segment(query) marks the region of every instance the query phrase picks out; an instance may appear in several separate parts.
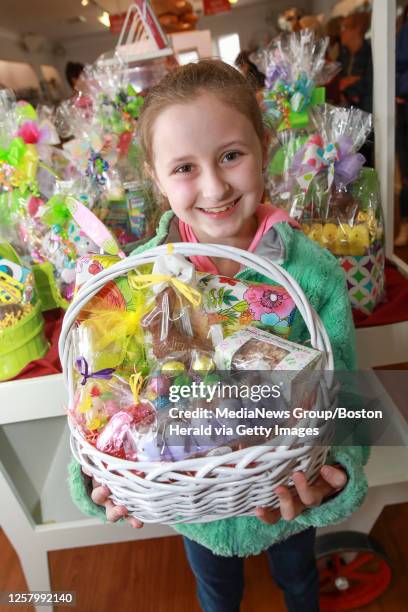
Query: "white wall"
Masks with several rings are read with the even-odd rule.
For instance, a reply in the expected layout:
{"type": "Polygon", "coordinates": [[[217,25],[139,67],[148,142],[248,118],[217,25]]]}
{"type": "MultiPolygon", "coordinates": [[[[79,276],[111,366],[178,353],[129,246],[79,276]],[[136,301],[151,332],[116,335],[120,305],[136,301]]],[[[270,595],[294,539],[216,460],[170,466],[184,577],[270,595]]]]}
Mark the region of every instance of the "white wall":
{"type": "Polygon", "coordinates": [[[61,41],[60,47],[64,54],[55,56],[53,64],[56,66],[63,78],[67,95],[71,93],[65,79],[65,67],[68,61],[79,62],[85,64],[92,63],[102,54],[112,51],[116,45],[118,37],[113,35],[107,30],[104,32],[61,41]]]}
{"type": "MultiPolygon", "coordinates": [[[[234,8],[229,12],[211,16],[207,16],[201,17],[198,23],[198,28],[211,30],[213,41],[224,34],[235,33],[239,33],[242,50],[254,43],[256,44],[261,43],[265,36],[270,36],[276,34],[276,24],[278,15],[284,10],[293,5],[286,0],[275,0],[273,1],[257,3],[251,6],[246,6],[239,8],[234,8]]],[[[297,0],[293,4],[307,12],[311,7],[311,0],[297,0]]],[[[213,54],[217,53],[216,46],[213,45],[213,54]]]]}
{"type": "Polygon", "coordinates": [[[31,64],[38,78],[41,79],[42,77],[40,69],[41,64],[54,64],[54,59],[51,47],[48,42],[45,44],[44,49],[39,52],[33,53],[26,51],[21,47],[19,34],[14,33],[0,28],[0,60],[6,60],[20,62],[25,62],[31,64]]]}
{"type": "Polygon", "coordinates": [[[335,4],[337,4],[338,0],[312,0],[312,13],[315,14],[325,13],[326,21],[330,18],[330,14],[331,10],[335,4]]]}

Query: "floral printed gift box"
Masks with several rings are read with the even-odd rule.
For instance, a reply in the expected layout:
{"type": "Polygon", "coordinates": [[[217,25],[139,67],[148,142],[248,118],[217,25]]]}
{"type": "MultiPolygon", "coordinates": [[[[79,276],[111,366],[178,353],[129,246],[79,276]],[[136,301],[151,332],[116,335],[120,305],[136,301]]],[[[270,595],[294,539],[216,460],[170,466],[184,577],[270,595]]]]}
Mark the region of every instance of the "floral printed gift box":
{"type": "Polygon", "coordinates": [[[203,306],[209,317],[210,324],[222,326],[225,335],[229,335],[240,329],[249,325],[261,328],[278,335],[287,338],[289,334],[296,308],[294,301],[286,290],[281,286],[277,285],[249,283],[238,279],[221,276],[206,275],[199,278],[198,287],[203,296],[203,306]]]}

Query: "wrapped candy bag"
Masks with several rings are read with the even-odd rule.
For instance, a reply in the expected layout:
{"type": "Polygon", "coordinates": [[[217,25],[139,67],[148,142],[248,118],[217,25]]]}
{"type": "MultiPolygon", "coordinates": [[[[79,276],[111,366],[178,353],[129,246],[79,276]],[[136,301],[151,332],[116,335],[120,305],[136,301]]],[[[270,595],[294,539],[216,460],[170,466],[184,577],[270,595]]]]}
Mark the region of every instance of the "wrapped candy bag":
{"type": "Polygon", "coordinates": [[[274,204],[287,208],[289,191],[286,178],[294,153],[302,145],[311,126],[310,109],[325,102],[325,90],[323,85],[331,80],[340,69],[339,64],[326,61],[325,57],[329,39],[317,37],[311,29],[283,34],[272,41],[268,47],[258,52],[254,60],[260,69],[266,76],[263,105],[265,121],[272,130],[272,136],[269,148],[269,160],[266,177],[266,182],[269,198],[274,204]]]}
{"type": "Polygon", "coordinates": [[[366,314],[370,313],[381,299],[384,287],[384,225],[380,199],[379,183],[375,170],[362,167],[366,160],[358,151],[364,143],[372,127],[371,115],[355,108],[338,108],[327,105],[310,110],[317,133],[310,136],[305,143],[295,154],[290,171],[291,183],[291,215],[301,222],[303,231],[312,239],[338,256],[346,274],[352,306],[366,314]]]}
{"type": "MultiPolygon", "coordinates": [[[[194,271],[193,265],[173,255],[173,272],[179,271],[173,285],[171,275],[161,259],[148,273],[132,272],[109,283],[92,299],[82,311],[74,334],[75,356],[75,370],[77,394],[74,411],[76,421],[93,441],[106,452],[122,450],[126,456],[134,458],[131,441],[138,437],[136,423],[140,415],[149,414],[156,409],[149,395],[154,387],[159,391],[160,383],[152,377],[146,387],[146,392],[140,395],[145,373],[155,371],[159,361],[158,356],[166,352],[175,355],[175,347],[180,351],[179,361],[169,359],[161,366],[164,371],[181,366],[191,342],[198,347],[211,346],[207,340],[192,337],[197,326],[194,317],[189,314],[189,301],[198,306],[198,293],[185,283],[194,271]],[[91,383],[86,383],[92,379],[114,379],[110,405],[97,400],[97,407],[91,393],[97,393],[91,383]],[[116,436],[116,426],[129,433],[122,440],[122,446],[111,436],[116,436]],[[125,402],[119,400],[118,395],[128,397],[125,402]],[[132,390],[133,403],[128,399],[132,390]]],[[[88,273],[97,273],[101,268],[97,259],[90,262],[85,258],[78,266],[80,273],[86,267],[88,273]]],[[[84,282],[84,275],[80,274],[79,283],[84,282]]],[[[106,396],[101,392],[102,400],[106,396]]]]}
{"type": "Polygon", "coordinates": [[[57,307],[66,307],[68,302],[72,299],[75,281],[75,267],[77,258],[89,252],[119,253],[119,247],[111,234],[99,219],[78,200],[67,194],[72,191],[72,182],[55,181],[55,194],[48,200],[30,195],[23,197],[15,192],[7,194],[7,227],[3,224],[3,232],[27,263],[34,264],[33,269],[43,309],[47,310],[57,307]]]}
{"type": "MultiPolygon", "coordinates": [[[[76,391],[74,404],[71,409],[71,416],[87,440],[105,452],[127,458],[136,458],[135,441],[138,435],[149,432],[155,421],[155,410],[150,402],[140,398],[143,376],[154,365],[148,363],[141,326],[142,318],[152,305],[145,291],[133,291],[128,282],[128,277],[124,276],[105,286],[81,311],[73,336],[75,359],[74,375],[76,391]]],[[[98,259],[103,260],[103,256],[96,256],[94,261],[89,255],[78,262],[79,273],[84,265],[96,274],[103,268],[98,265],[98,259]]],[[[114,257],[104,257],[113,263],[114,257]]]]}
{"type": "Polygon", "coordinates": [[[72,100],[61,105],[58,114],[59,122],[66,136],[68,131],[66,126],[70,126],[70,133],[74,138],[64,144],[64,150],[75,164],[82,178],[79,182],[81,191],[88,196],[88,204],[96,215],[112,230],[121,245],[132,251],[136,243],[153,233],[155,223],[150,221],[157,212],[151,186],[143,177],[139,149],[136,136],[137,121],[144,99],[130,82],[128,73],[119,65],[106,64],[102,61],[98,61],[94,64],[86,67],[80,81],[80,93],[72,100]]]}
{"type": "Polygon", "coordinates": [[[16,376],[31,360],[42,358],[48,349],[48,345],[44,335],[43,322],[35,289],[34,277],[32,271],[19,263],[15,253],[10,245],[0,244],[0,381],[16,376]]]}
{"type": "Polygon", "coordinates": [[[41,217],[41,222],[47,225],[48,230],[43,239],[43,253],[48,261],[54,265],[59,288],[63,297],[69,301],[72,299],[75,282],[75,268],[77,259],[89,252],[103,252],[114,255],[119,253],[119,247],[113,236],[100,220],[79,200],[65,193],[71,191],[70,185],[64,190],[64,185],[60,184],[59,190],[48,202],[46,208],[41,217]]]}
{"type": "Polygon", "coordinates": [[[325,58],[326,50],[329,42],[329,38],[319,38],[311,29],[287,34],[283,34],[273,40],[267,48],[259,51],[252,59],[266,76],[263,104],[266,118],[270,126],[275,127],[280,131],[287,129],[307,127],[309,122],[308,110],[316,104],[322,104],[325,99],[324,89],[318,86],[330,81],[340,68],[338,64],[327,62],[325,58]]]}

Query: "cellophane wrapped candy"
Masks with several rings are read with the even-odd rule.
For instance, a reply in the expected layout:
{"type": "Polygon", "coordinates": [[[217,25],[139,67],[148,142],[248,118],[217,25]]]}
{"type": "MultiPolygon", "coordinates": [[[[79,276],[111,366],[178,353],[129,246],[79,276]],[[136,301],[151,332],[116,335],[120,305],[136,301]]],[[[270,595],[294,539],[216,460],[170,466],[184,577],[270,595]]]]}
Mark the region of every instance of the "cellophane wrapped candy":
{"type": "Polygon", "coordinates": [[[44,309],[48,309],[46,294],[48,295],[51,284],[63,301],[52,302],[51,307],[62,306],[72,299],[75,282],[75,269],[77,258],[89,252],[117,254],[119,250],[117,243],[102,222],[89,211],[80,200],[72,197],[73,181],[59,181],[55,180],[53,184],[53,194],[49,199],[28,194],[24,196],[18,191],[4,193],[2,216],[8,220],[3,226],[2,233],[28,265],[34,265],[34,272],[44,309]]]}
{"type": "Polygon", "coordinates": [[[296,149],[302,143],[311,126],[310,111],[314,106],[325,103],[325,90],[323,86],[331,80],[340,69],[340,64],[333,62],[328,62],[325,57],[329,39],[318,37],[311,29],[298,32],[285,33],[274,39],[268,47],[259,51],[254,58],[255,63],[266,76],[263,103],[263,112],[266,124],[271,128],[271,139],[269,149],[269,161],[266,176],[266,181],[269,198],[276,204],[286,208],[288,193],[284,179],[287,169],[286,165],[296,149]]]}
{"type": "Polygon", "coordinates": [[[317,37],[312,30],[303,30],[299,32],[283,34],[272,41],[269,46],[257,53],[254,58],[255,63],[266,76],[263,105],[266,119],[271,127],[276,127],[280,131],[286,129],[308,127],[308,109],[324,101],[324,92],[318,87],[331,80],[339,69],[339,65],[335,63],[326,61],[325,56],[329,39],[317,37]]]}
{"type": "MultiPolygon", "coordinates": [[[[243,445],[266,442],[265,438],[242,440],[233,427],[245,421],[240,417],[235,418],[230,414],[246,406],[243,399],[211,395],[209,388],[231,382],[234,368],[220,362],[217,344],[230,336],[239,335],[251,322],[265,329],[267,324],[253,317],[238,325],[222,325],[220,319],[213,320],[217,312],[206,303],[206,293],[211,292],[215,298],[215,286],[230,304],[244,304],[239,295],[257,288],[233,283],[234,279],[195,273],[194,265],[179,255],[171,254],[156,260],[153,265],[144,265],[107,283],[80,312],[74,332],[73,370],[76,390],[74,405],[70,407],[71,417],[85,438],[103,452],[138,461],[173,461],[236,449],[243,445]],[[174,424],[186,429],[186,434],[174,433],[174,424]],[[227,416],[217,415],[217,408],[229,411],[227,416]],[[199,429],[209,425],[211,433],[199,429]],[[202,405],[206,408],[203,420],[202,405]],[[214,436],[216,426],[220,433],[214,436]]],[[[116,262],[114,257],[86,256],[78,262],[77,286],[79,291],[88,279],[116,262]]],[[[293,354],[311,354],[316,366],[320,360],[320,353],[311,349],[304,350],[285,339],[284,345],[291,348],[293,354]]],[[[266,343],[257,347],[253,357],[258,359],[263,345],[269,356],[272,348],[266,343]]],[[[297,367],[293,360],[281,369],[297,367]]],[[[288,299],[287,309],[294,310],[294,304],[288,299]]],[[[270,297],[278,289],[272,285],[270,297]]],[[[259,295],[255,292],[252,296],[254,303],[259,295]]],[[[260,331],[269,338],[276,337],[260,331]]],[[[269,329],[273,331],[274,318],[269,329]]]]}
{"type": "Polygon", "coordinates": [[[136,132],[137,122],[144,98],[132,84],[128,74],[118,62],[107,65],[101,60],[86,67],[80,81],[80,92],[71,100],[62,104],[58,111],[58,124],[65,137],[71,138],[64,146],[64,150],[77,167],[80,177],[77,181],[76,192],[81,191],[91,209],[114,233],[121,246],[131,251],[136,243],[153,234],[159,210],[156,204],[151,183],[144,178],[136,132]]]}
{"type": "Polygon", "coordinates": [[[352,306],[366,314],[370,313],[381,299],[384,287],[384,226],[378,178],[374,169],[363,167],[366,158],[358,152],[372,129],[372,116],[357,108],[339,108],[325,105],[311,109],[311,114],[316,130],[297,151],[292,159],[288,175],[290,187],[290,214],[302,224],[303,231],[312,239],[339,257],[346,274],[352,306]]]}

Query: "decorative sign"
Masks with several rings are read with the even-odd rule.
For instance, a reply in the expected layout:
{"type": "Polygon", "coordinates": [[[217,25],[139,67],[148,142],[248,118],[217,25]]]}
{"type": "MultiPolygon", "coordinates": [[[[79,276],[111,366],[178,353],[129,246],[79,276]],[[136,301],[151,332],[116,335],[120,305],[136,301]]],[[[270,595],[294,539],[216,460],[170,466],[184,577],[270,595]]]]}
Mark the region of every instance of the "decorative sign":
{"type": "Polygon", "coordinates": [[[227,12],[231,11],[231,5],[229,0],[203,0],[204,15],[212,15],[220,13],[227,12]]]}
{"type": "Polygon", "coordinates": [[[121,31],[126,18],[126,13],[123,13],[119,14],[109,15],[110,26],[110,30],[111,34],[116,35],[120,34],[121,31]]]}

